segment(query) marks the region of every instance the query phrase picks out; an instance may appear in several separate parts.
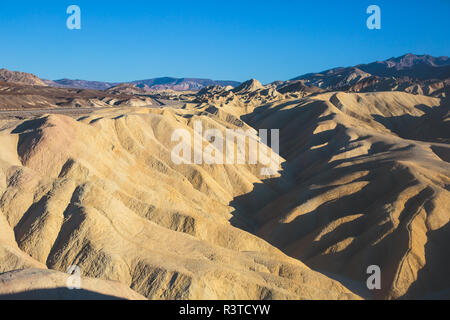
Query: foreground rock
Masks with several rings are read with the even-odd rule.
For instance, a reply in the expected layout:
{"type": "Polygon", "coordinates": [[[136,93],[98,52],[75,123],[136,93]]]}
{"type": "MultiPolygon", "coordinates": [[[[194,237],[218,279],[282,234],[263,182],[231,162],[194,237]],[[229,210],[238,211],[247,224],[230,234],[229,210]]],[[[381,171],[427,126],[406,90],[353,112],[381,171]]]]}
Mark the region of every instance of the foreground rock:
{"type": "Polygon", "coordinates": [[[133,300],[144,300],[145,298],[121,283],[117,282],[88,278],[82,278],[79,283],[81,288],[72,287],[70,290],[67,284],[71,285],[70,275],[52,270],[31,269],[16,271],[0,274],[0,300],[9,300],[13,299],[28,300],[116,300],[120,299],[133,300]]]}

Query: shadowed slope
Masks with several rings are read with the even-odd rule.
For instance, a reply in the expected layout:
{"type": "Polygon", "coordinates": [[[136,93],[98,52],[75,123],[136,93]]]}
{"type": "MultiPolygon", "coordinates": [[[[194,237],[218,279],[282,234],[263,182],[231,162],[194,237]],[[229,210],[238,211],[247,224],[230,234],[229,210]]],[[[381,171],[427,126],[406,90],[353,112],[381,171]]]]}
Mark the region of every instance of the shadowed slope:
{"type": "Polygon", "coordinates": [[[450,166],[432,151],[448,147],[446,137],[450,129],[447,121],[436,121],[437,117],[446,117],[449,109],[438,99],[399,93],[359,94],[331,93],[287,103],[283,102],[268,104],[243,118],[255,128],[281,128],[281,151],[290,169],[296,176],[296,186],[273,200],[267,201],[265,207],[249,216],[259,228],[255,233],[290,255],[327,274],[358,281],[364,286],[367,266],[380,265],[382,272],[382,290],[373,292],[375,298],[418,298],[450,287],[450,279],[447,273],[438,271],[450,267],[445,248],[433,243],[448,236],[449,208],[450,166]],[[422,132],[428,132],[422,137],[429,142],[404,139],[400,137],[417,137],[422,132]],[[435,130],[424,130],[431,127],[435,130]]]}

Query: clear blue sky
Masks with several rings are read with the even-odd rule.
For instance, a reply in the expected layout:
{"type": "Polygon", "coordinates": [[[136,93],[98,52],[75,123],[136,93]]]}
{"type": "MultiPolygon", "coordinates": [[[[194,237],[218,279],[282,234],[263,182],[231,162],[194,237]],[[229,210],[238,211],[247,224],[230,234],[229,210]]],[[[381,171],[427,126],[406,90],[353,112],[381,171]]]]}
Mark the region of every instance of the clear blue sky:
{"type": "Polygon", "coordinates": [[[420,54],[426,53],[437,56],[450,54],[450,0],[396,0],[380,1],[376,0],[308,1],[299,0],[257,1],[252,0],[200,1],[133,0],[125,1],[86,0],[28,1],[0,1],[0,67],[34,73],[43,78],[54,79],[65,78],[108,81],[126,81],[164,76],[195,77],[242,81],[254,77],[266,83],[276,80],[286,80],[305,73],[385,59],[410,52],[420,54]],[[66,29],[66,8],[72,4],[79,5],[82,11],[82,30],[71,30],[66,29]],[[366,8],[372,4],[380,5],[382,12],[382,30],[368,30],[366,8]]]}

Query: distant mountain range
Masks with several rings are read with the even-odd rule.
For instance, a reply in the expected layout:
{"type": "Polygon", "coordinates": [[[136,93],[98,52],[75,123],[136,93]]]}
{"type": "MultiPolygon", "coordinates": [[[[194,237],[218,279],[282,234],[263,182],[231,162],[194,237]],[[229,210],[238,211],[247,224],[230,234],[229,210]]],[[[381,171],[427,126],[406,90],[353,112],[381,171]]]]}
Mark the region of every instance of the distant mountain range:
{"type": "Polygon", "coordinates": [[[177,91],[197,91],[205,87],[212,85],[227,86],[231,86],[235,87],[240,85],[240,82],[234,81],[212,80],[208,79],[188,78],[183,78],[179,79],[175,78],[166,77],[162,78],[158,78],[146,80],[135,81],[130,82],[140,88],[147,88],[151,90],[169,90],[169,89],[177,91]]]}
{"type": "MultiPolygon", "coordinates": [[[[307,87],[329,91],[346,91],[357,92],[380,91],[404,91],[413,93],[430,95],[448,87],[450,79],[450,57],[433,57],[429,55],[421,55],[407,54],[397,58],[349,67],[336,68],[317,73],[311,73],[300,76],[288,81],[280,81],[270,84],[283,92],[295,90],[309,91],[307,87]]],[[[100,90],[106,90],[117,93],[142,93],[165,90],[182,91],[198,91],[208,86],[237,87],[242,83],[235,81],[229,81],[193,78],[182,78],[164,77],[120,83],[66,79],[56,80],[47,80],[41,79],[32,74],[0,69],[0,81],[20,83],[28,85],[47,86],[65,88],[100,90]]]]}
{"type": "Polygon", "coordinates": [[[408,87],[412,85],[427,85],[441,81],[446,80],[450,78],[450,59],[447,57],[434,57],[427,55],[421,55],[408,54],[399,57],[367,64],[363,64],[351,67],[330,69],[319,73],[311,73],[300,76],[293,79],[291,81],[301,80],[305,85],[318,87],[322,89],[331,90],[366,91],[389,91],[408,87]]]}
{"type": "Polygon", "coordinates": [[[6,69],[0,69],[0,81],[6,82],[17,83],[28,85],[31,85],[46,86],[46,83],[33,74],[15,71],[10,71],[6,69]]]}
{"type": "Polygon", "coordinates": [[[61,80],[43,80],[48,86],[66,88],[86,89],[97,90],[106,90],[119,84],[120,83],[115,83],[95,81],[79,80],[63,79],[59,79],[61,80]]]}
{"type": "MultiPolygon", "coordinates": [[[[350,73],[354,72],[369,75],[383,77],[408,77],[416,80],[445,79],[450,77],[450,58],[445,56],[436,58],[428,55],[421,55],[407,54],[397,58],[393,58],[383,61],[379,61],[368,64],[361,64],[356,66],[344,68],[343,67],[331,69],[318,73],[311,73],[300,76],[291,80],[307,80],[311,82],[329,77],[334,75],[350,73]]],[[[315,85],[319,85],[318,81],[315,85]]]]}
{"type": "Polygon", "coordinates": [[[121,83],[115,83],[94,81],[76,80],[64,79],[52,81],[50,80],[45,80],[45,83],[50,86],[59,87],[84,89],[105,90],[124,85],[131,85],[138,89],[145,91],[171,90],[178,91],[197,91],[207,86],[214,85],[227,86],[229,85],[234,87],[238,86],[241,82],[233,81],[213,80],[209,79],[187,78],[160,77],[162,78],[157,78],[121,83]]]}

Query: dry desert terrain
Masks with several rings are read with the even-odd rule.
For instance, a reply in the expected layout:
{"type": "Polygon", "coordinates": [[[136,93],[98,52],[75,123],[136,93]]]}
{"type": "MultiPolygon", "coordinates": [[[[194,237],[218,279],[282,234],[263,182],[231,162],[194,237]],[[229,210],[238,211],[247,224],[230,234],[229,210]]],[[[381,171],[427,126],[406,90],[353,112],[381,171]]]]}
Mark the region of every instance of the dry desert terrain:
{"type": "MultiPolygon", "coordinates": [[[[450,113],[447,99],[401,92],[353,92],[295,89],[297,93],[266,87],[253,80],[235,89],[208,88],[177,106],[108,105],[109,96],[94,100],[97,105],[84,114],[45,113],[2,118],[0,124],[0,297],[37,297],[44,292],[49,298],[80,298],[75,293],[65,291],[66,272],[73,264],[80,268],[84,287],[80,297],[94,298],[109,297],[135,299],[414,299],[430,297],[449,297],[450,282],[448,246],[450,239],[450,113]],[[261,176],[261,165],[243,164],[175,164],[170,157],[175,143],[170,139],[175,129],[184,129],[194,135],[194,121],[201,121],[204,127],[223,132],[227,129],[280,129],[280,167],[274,176],[261,176]],[[371,290],[366,288],[367,268],[377,264],[381,270],[381,290],[371,290]]],[[[62,102],[71,108],[71,99],[62,102]]],[[[204,147],[211,142],[203,139],[204,147]]]]}

